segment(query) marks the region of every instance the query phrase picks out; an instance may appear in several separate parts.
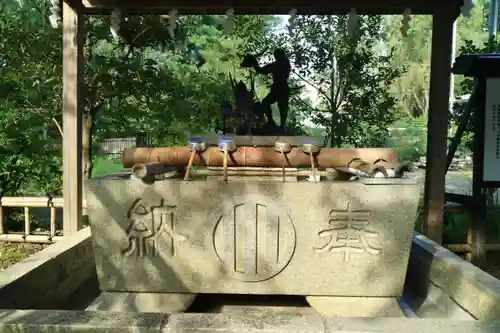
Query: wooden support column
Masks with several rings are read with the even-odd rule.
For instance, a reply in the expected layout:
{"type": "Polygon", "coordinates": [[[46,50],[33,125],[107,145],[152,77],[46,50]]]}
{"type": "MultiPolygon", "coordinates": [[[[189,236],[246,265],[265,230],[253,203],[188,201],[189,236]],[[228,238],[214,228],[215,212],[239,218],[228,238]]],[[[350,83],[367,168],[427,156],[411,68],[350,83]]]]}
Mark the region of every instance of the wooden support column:
{"type": "Polygon", "coordinates": [[[428,121],[426,170],[424,204],[424,232],[426,236],[441,244],[443,236],[443,220],[445,189],[446,160],[447,150],[448,121],[450,90],[451,61],[453,30],[453,25],[455,18],[454,11],[450,9],[449,11],[434,13],[433,18],[432,45],[430,79],[428,121]]]}
{"type": "Polygon", "coordinates": [[[76,233],[79,227],[82,211],[82,114],[81,106],[82,102],[81,89],[83,82],[83,47],[84,41],[83,16],[63,0],[63,197],[64,201],[63,214],[63,220],[64,236],[76,233]]]}
{"type": "Polygon", "coordinates": [[[471,251],[471,262],[480,268],[484,268],[486,261],[486,220],[487,212],[486,193],[483,187],[484,171],[484,153],[485,132],[486,116],[485,111],[486,103],[486,79],[480,77],[477,81],[477,94],[476,101],[477,105],[483,107],[477,107],[474,118],[475,124],[473,162],[473,182],[471,218],[469,222],[470,231],[468,235],[468,242],[470,237],[471,251]]]}

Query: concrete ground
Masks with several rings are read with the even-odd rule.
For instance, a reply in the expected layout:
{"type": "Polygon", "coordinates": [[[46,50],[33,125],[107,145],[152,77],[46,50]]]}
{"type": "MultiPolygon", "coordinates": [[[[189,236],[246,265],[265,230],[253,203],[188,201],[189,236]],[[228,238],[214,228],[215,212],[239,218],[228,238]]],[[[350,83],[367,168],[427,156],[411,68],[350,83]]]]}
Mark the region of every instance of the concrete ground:
{"type": "MultiPolygon", "coordinates": [[[[455,171],[451,171],[447,173],[446,179],[446,183],[445,187],[447,192],[459,194],[471,194],[472,190],[472,172],[455,171]]],[[[415,172],[406,173],[405,176],[414,179],[418,180],[419,183],[424,184],[425,182],[425,170],[419,170],[415,172]]]]}

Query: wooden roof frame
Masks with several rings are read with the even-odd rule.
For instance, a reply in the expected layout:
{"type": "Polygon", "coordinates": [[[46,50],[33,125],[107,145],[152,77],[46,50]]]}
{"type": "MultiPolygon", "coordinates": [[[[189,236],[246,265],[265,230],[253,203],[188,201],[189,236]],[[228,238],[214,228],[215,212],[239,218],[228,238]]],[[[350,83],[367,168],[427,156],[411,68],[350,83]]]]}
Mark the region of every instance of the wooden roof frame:
{"type": "Polygon", "coordinates": [[[94,14],[105,13],[114,9],[118,9],[129,12],[165,14],[175,7],[179,14],[223,14],[230,8],[234,9],[235,14],[265,14],[286,15],[293,9],[297,9],[297,14],[316,14],[321,15],[348,14],[353,7],[358,14],[378,14],[382,15],[401,14],[408,8],[416,15],[431,15],[439,12],[452,11],[458,16],[463,0],[341,0],[277,0],[273,1],[259,0],[202,0],[143,0],[139,1],[133,0],[72,0],[73,6],[79,8],[82,13],[94,14]]]}

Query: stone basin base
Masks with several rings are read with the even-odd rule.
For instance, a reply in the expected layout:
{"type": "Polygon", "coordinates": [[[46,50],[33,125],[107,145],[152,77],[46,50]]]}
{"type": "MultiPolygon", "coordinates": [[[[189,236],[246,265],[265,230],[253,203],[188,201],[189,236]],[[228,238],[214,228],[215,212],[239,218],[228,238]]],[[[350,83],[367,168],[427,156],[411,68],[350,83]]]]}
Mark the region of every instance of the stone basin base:
{"type": "MultiPolygon", "coordinates": [[[[100,296],[93,301],[86,309],[92,311],[131,312],[168,313],[179,313],[184,311],[192,305],[196,297],[196,294],[162,293],[139,293],[117,292],[103,292],[100,296]]],[[[402,308],[401,301],[394,297],[345,297],[323,296],[308,296],[306,299],[308,304],[319,314],[327,316],[350,317],[406,317],[405,313],[402,308]]],[[[252,309],[254,306],[245,306],[237,305],[235,309],[252,309]]],[[[228,305],[218,310],[222,312],[226,309],[230,308],[234,312],[235,306],[228,305]]]]}
{"type": "Polygon", "coordinates": [[[405,317],[405,314],[397,298],[395,297],[345,297],[323,296],[308,296],[306,299],[309,305],[313,308],[320,314],[325,316],[348,317],[405,317]]]}
{"type": "Polygon", "coordinates": [[[94,300],[85,310],[97,311],[130,312],[180,313],[184,311],[192,305],[196,297],[196,294],[164,293],[140,293],[118,292],[103,292],[99,297],[94,300]]]}

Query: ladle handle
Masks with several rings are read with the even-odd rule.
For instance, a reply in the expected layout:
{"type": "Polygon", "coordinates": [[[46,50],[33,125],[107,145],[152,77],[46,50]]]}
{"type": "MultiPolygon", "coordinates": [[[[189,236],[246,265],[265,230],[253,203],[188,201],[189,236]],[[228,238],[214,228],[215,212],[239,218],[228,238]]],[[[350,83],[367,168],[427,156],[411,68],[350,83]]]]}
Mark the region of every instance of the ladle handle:
{"type": "Polygon", "coordinates": [[[284,183],[286,180],[285,164],[286,158],[285,154],[283,149],[281,149],[282,163],[282,179],[284,183]]]}
{"type": "Polygon", "coordinates": [[[312,174],[314,183],[315,182],[317,182],[316,178],[316,174],[315,165],[314,156],[312,152],[308,155],[310,156],[310,161],[312,169],[312,174]]]}
{"type": "Polygon", "coordinates": [[[194,160],[195,156],[197,152],[194,149],[191,153],[186,170],[184,178],[184,181],[187,181],[189,178],[190,173],[194,160]]]}
{"type": "Polygon", "coordinates": [[[228,177],[228,169],[227,171],[228,163],[228,148],[226,144],[224,147],[223,170],[224,173],[223,176],[224,181],[226,181],[227,183],[228,177]]]}

